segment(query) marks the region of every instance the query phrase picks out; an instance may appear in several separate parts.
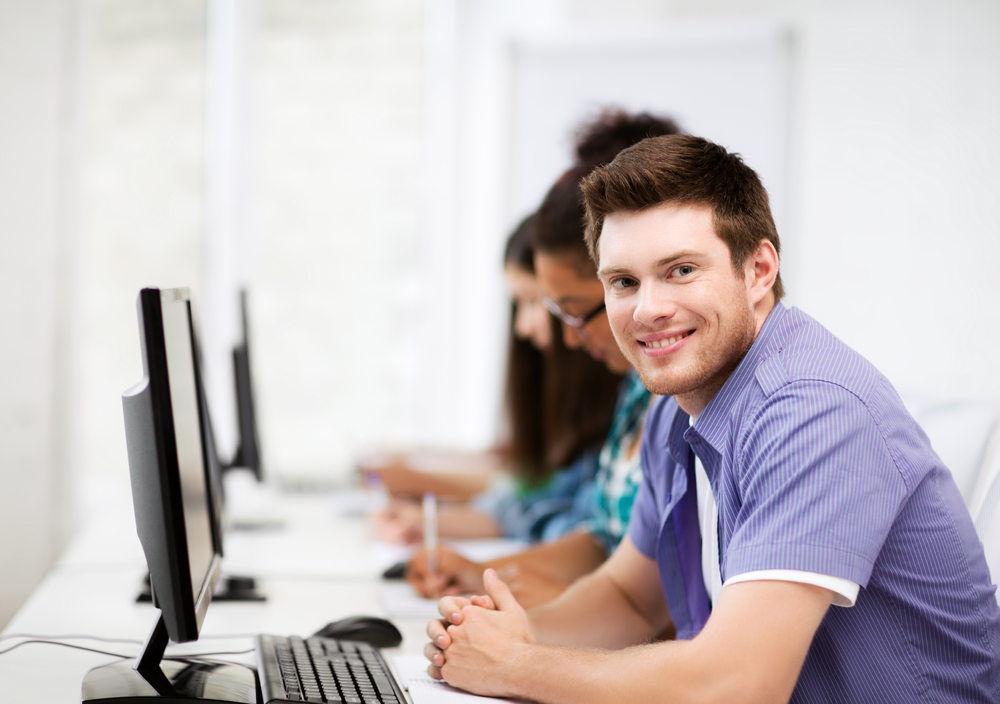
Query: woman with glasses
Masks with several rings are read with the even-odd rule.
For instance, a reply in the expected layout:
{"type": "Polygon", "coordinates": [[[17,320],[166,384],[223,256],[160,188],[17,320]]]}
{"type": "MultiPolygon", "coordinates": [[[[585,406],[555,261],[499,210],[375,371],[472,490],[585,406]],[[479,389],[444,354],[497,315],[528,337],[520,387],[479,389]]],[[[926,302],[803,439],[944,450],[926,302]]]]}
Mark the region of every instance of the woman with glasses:
{"type": "Polygon", "coordinates": [[[652,398],[618,347],[604,309],[604,291],[583,239],[584,206],[579,181],[597,165],[610,161],[622,149],[647,137],[679,132],[673,121],[614,111],[603,114],[582,136],[578,148],[579,163],[555,182],[537,213],[534,234],[534,264],[545,307],[560,323],[566,346],[584,350],[614,373],[624,375],[610,429],[598,457],[598,471],[587,520],[560,540],[507,557],[477,564],[448,551],[440,551],[435,574],[428,573],[425,556],[420,552],[409,564],[407,578],[422,595],[435,596],[452,593],[482,593],[482,573],[487,566],[496,569],[525,608],[551,600],[578,578],[597,568],[624,537],[641,476],[639,449],[644,419],[652,398]]]}
{"type": "MultiPolygon", "coordinates": [[[[533,231],[535,215],[527,217],[507,241],[504,270],[512,300],[510,337],[506,383],[507,439],[502,450],[494,454],[493,465],[505,467],[492,487],[465,503],[460,501],[443,502],[438,509],[438,532],[442,537],[465,538],[504,536],[531,542],[555,540],[588,519],[599,448],[608,432],[621,376],[577,349],[569,349],[563,342],[561,331],[544,306],[534,270],[533,231]]],[[[388,509],[374,516],[380,537],[394,542],[417,543],[422,539],[423,514],[418,499],[426,489],[461,499],[468,498],[468,474],[418,472],[406,466],[406,456],[394,458],[394,466],[366,466],[367,472],[378,472],[395,496],[388,509]]],[[[469,463],[483,458],[466,457],[469,463]]]]}

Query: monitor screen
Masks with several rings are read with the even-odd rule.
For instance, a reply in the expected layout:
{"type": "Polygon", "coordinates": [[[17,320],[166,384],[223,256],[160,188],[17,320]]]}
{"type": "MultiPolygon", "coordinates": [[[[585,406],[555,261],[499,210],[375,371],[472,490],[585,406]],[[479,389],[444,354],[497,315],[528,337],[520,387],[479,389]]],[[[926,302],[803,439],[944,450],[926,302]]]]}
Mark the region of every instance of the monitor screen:
{"type": "Polygon", "coordinates": [[[160,292],[163,332],[166,354],[171,406],[180,483],[192,594],[197,599],[211,567],[215,552],[210,521],[210,507],[201,431],[201,424],[190,319],[189,300],[175,289],[160,292]]]}

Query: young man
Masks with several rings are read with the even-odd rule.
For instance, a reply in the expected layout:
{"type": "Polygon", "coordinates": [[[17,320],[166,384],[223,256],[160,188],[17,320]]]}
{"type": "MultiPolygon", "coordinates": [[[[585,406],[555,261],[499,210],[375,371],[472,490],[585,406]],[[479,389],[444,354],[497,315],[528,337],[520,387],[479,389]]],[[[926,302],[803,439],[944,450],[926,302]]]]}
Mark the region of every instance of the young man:
{"type": "Polygon", "coordinates": [[[551,604],[526,614],[494,573],[485,575],[486,596],[441,600],[442,620],[428,624],[430,672],[477,693],[513,696],[544,702],[670,701],[767,702],[1000,702],[1000,613],[979,539],[952,479],[884,376],[805,314],[782,306],[777,237],[764,190],[755,173],[721,147],[691,136],[646,139],[585,179],[589,247],[600,271],[610,323],[621,348],[652,392],[673,396],[651,409],[643,441],[644,474],[626,540],[604,565],[551,604]],[[672,619],[680,640],[640,646],[672,619]],[[705,473],[717,509],[696,494],[696,463],[705,473]],[[699,523],[717,536],[702,542],[699,523]]]}

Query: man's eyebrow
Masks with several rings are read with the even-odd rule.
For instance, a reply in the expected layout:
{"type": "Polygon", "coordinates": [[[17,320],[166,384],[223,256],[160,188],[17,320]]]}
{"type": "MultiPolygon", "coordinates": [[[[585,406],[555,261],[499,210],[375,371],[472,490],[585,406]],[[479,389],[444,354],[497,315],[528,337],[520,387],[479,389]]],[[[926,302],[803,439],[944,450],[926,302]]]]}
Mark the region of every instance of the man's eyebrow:
{"type": "Polygon", "coordinates": [[[669,265],[677,260],[693,256],[699,256],[703,253],[692,250],[685,250],[664,258],[657,261],[657,268],[661,268],[669,265]]]}
{"type": "MultiPolygon", "coordinates": [[[[656,268],[662,268],[668,266],[677,260],[693,256],[701,256],[703,253],[692,250],[685,250],[661,259],[656,262],[656,268]]],[[[599,269],[598,274],[598,278],[602,278],[609,275],[620,274],[626,274],[631,275],[631,269],[622,265],[617,267],[607,267],[599,269]]]]}
{"type": "Polygon", "coordinates": [[[598,278],[602,278],[607,275],[614,274],[625,274],[630,273],[629,269],[625,267],[608,267],[606,268],[600,268],[597,273],[598,278]]]}

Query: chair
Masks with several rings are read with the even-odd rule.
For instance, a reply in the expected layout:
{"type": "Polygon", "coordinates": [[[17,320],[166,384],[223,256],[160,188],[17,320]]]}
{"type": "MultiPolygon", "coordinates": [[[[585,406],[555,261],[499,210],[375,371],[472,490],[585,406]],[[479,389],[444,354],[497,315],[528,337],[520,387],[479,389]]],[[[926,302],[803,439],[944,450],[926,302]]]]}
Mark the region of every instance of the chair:
{"type": "Polygon", "coordinates": [[[993,583],[1000,584],[1000,431],[994,431],[986,455],[970,499],[969,507],[978,534],[983,544],[993,583]]]}

